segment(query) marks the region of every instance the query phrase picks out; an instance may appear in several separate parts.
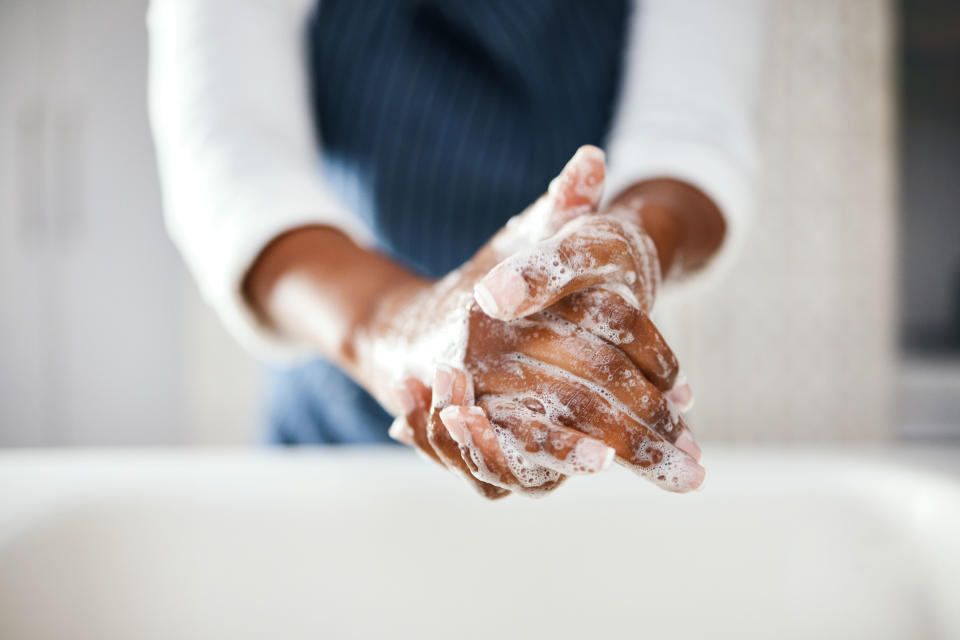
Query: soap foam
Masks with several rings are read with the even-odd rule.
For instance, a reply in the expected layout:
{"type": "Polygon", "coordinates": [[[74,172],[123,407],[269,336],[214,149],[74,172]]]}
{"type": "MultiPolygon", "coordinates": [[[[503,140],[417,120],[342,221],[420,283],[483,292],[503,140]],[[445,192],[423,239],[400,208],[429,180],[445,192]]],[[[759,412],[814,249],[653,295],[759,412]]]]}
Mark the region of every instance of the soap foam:
{"type": "Polygon", "coordinates": [[[416,377],[428,387],[432,386],[435,369],[442,364],[464,370],[469,330],[469,312],[473,301],[472,292],[457,289],[462,276],[459,271],[454,271],[417,299],[413,300],[400,315],[391,320],[395,330],[386,336],[358,341],[365,351],[362,360],[377,363],[379,367],[386,369],[393,380],[399,382],[409,377],[416,377]],[[424,314],[436,316],[435,330],[426,332],[417,332],[424,314]]]}
{"type": "MultiPolygon", "coordinates": [[[[689,465],[686,455],[667,441],[610,392],[590,381],[579,377],[565,370],[518,353],[507,355],[507,360],[546,371],[551,375],[585,387],[606,402],[593,407],[602,410],[609,416],[616,418],[622,413],[645,427],[645,431],[634,430],[631,445],[635,462],[620,460],[622,464],[663,487],[673,490],[683,490],[690,485],[685,484],[696,472],[689,465]]],[[[547,415],[551,420],[562,424],[564,419],[576,414],[576,410],[557,400],[562,409],[556,411],[556,419],[548,409],[547,415]]],[[[579,429],[588,435],[602,440],[604,434],[601,429],[586,423],[577,425],[579,429]]],[[[668,431],[676,428],[676,423],[670,423],[668,431]]],[[[539,400],[549,394],[537,394],[539,400]]]]}
{"type": "Polygon", "coordinates": [[[646,439],[637,446],[636,454],[639,464],[632,464],[618,458],[619,463],[641,476],[670,491],[689,491],[702,477],[702,470],[689,456],[667,442],[650,439],[646,439]]]}
{"type": "Polygon", "coordinates": [[[545,196],[540,198],[522,213],[511,218],[507,223],[504,231],[496,236],[491,246],[501,256],[505,257],[548,238],[569,221],[591,212],[602,196],[604,188],[604,180],[592,172],[593,165],[585,165],[584,160],[591,156],[597,161],[602,163],[605,155],[602,150],[592,147],[585,147],[578,150],[560,173],[551,181],[545,196]],[[586,204],[569,206],[566,202],[566,195],[569,190],[586,204]]]}
{"type": "MultiPolygon", "coordinates": [[[[547,404],[560,404],[556,398],[545,398],[546,404],[538,397],[527,395],[503,395],[487,398],[484,403],[491,421],[495,423],[504,453],[513,452],[517,462],[527,468],[537,469],[536,474],[542,474],[539,468],[565,475],[592,473],[603,470],[613,458],[612,448],[608,458],[598,466],[595,461],[588,461],[583,452],[584,441],[579,441],[562,460],[548,451],[548,447],[559,450],[569,445],[560,431],[549,423],[558,424],[549,419],[547,404]],[[544,425],[541,429],[529,429],[535,440],[529,443],[522,441],[501,424],[538,422],[544,425]]],[[[518,471],[510,467],[516,476],[518,471]]],[[[549,413],[555,412],[553,406],[549,413]]]]}

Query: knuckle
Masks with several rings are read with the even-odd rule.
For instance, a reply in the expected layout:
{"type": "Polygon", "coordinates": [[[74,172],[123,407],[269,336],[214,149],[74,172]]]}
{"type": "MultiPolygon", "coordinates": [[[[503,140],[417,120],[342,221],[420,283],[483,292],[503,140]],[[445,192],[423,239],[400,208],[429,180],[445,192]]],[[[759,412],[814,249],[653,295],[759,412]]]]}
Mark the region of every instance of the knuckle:
{"type": "Polygon", "coordinates": [[[674,418],[666,401],[663,397],[658,394],[658,397],[655,399],[649,415],[649,427],[661,433],[668,433],[672,432],[675,426],[674,418]]]}

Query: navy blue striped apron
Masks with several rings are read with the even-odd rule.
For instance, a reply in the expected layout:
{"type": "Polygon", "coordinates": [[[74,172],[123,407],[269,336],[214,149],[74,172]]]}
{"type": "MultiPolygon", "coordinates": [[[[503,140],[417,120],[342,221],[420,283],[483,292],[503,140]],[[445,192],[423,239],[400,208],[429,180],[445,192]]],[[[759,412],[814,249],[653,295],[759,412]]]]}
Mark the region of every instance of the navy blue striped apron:
{"type": "MultiPolygon", "coordinates": [[[[424,275],[439,277],[463,263],[508,219],[537,197],[580,144],[602,144],[608,128],[619,82],[628,11],[626,0],[321,0],[308,29],[314,110],[328,178],[346,205],[374,231],[379,249],[424,275]]],[[[371,397],[330,364],[318,360],[291,370],[271,372],[267,408],[272,440],[282,444],[386,441],[390,418],[371,397]]]]}

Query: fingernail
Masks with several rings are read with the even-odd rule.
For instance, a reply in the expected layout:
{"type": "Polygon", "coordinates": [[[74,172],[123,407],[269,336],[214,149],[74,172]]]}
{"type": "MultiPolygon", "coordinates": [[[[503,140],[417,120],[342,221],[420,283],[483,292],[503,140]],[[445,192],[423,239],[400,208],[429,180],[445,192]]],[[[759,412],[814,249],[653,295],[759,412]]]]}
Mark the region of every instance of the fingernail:
{"type": "Polygon", "coordinates": [[[682,483],[690,490],[694,490],[701,486],[705,478],[705,469],[695,461],[689,458],[684,460],[683,467],[682,483]]]}
{"type": "Polygon", "coordinates": [[[668,392],[667,397],[677,408],[680,412],[685,413],[691,409],[694,403],[694,397],[691,386],[684,380],[678,379],[678,383],[668,392]]]}
{"type": "Polygon", "coordinates": [[[686,453],[699,462],[702,456],[702,451],[689,431],[683,431],[674,444],[677,448],[686,453]]]}
{"type": "Polygon", "coordinates": [[[605,152],[596,146],[590,145],[585,145],[580,147],[566,164],[559,175],[552,180],[548,188],[548,192],[554,195],[560,190],[561,186],[559,180],[562,177],[569,171],[588,161],[592,160],[601,164],[605,163],[605,152]]]}
{"type": "Polygon", "coordinates": [[[474,286],[475,299],[483,311],[493,318],[506,319],[502,316],[512,314],[523,302],[527,296],[527,284],[521,275],[512,269],[502,269],[489,274],[474,286]]]}
{"type": "Polygon", "coordinates": [[[450,406],[442,410],[439,414],[442,422],[453,439],[459,444],[464,444],[466,441],[466,426],[462,416],[458,407],[450,406]]]}
{"type": "Polygon", "coordinates": [[[613,460],[615,455],[615,450],[601,442],[590,438],[584,438],[579,441],[574,450],[577,462],[587,470],[593,472],[602,471],[609,467],[613,460]]]}
{"type": "Polygon", "coordinates": [[[580,161],[585,158],[592,158],[597,161],[601,162],[605,162],[605,152],[601,149],[593,145],[583,145],[576,151],[571,162],[574,160],[580,161]]]}
{"type": "Polygon", "coordinates": [[[451,404],[453,391],[454,373],[452,369],[447,365],[438,365],[435,373],[433,389],[433,402],[435,407],[445,407],[451,404]]]}
{"type": "Polygon", "coordinates": [[[413,430],[405,418],[401,417],[394,420],[388,431],[388,435],[394,440],[404,444],[412,446],[414,443],[413,434],[413,430]]]}
{"type": "Polygon", "coordinates": [[[403,414],[408,414],[416,409],[417,406],[416,401],[412,393],[406,384],[402,383],[397,385],[394,390],[395,396],[403,414]]]}
{"type": "Polygon", "coordinates": [[[584,145],[578,149],[557,177],[552,180],[548,187],[548,193],[553,202],[554,207],[562,209],[571,204],[589,208],[591,203],[595,204],[599,202],[603,187],[603,171],[598,176],[589,171],[581,172],[580,169],[590,161],[598,162],[602,167],[605,161],[605,152],[593,145],[584,145]],[[568,180],[578,180],[577,188],[573,203],[567,202],[567,194],[563,192],[570,186],[568,180]]]}

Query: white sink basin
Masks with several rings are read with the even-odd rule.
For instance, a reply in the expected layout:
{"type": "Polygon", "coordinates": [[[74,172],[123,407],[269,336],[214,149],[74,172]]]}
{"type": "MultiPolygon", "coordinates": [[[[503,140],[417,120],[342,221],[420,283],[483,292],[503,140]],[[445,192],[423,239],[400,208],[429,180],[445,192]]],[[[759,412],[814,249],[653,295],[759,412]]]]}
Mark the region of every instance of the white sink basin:
{"type": "Polygon", "coordinates": [[[369,449],[282,452],[0,452],[0,638],[138,639],[221,638],[580,638],[960,638],[960,449],[858,453],[707,448],[705,488],[691,495],[667,495],[621,469],[597,477],[576,479],[540,502],[514,497],[495,503],[484,502],[456,480],[406,451],[369,449]]]}

